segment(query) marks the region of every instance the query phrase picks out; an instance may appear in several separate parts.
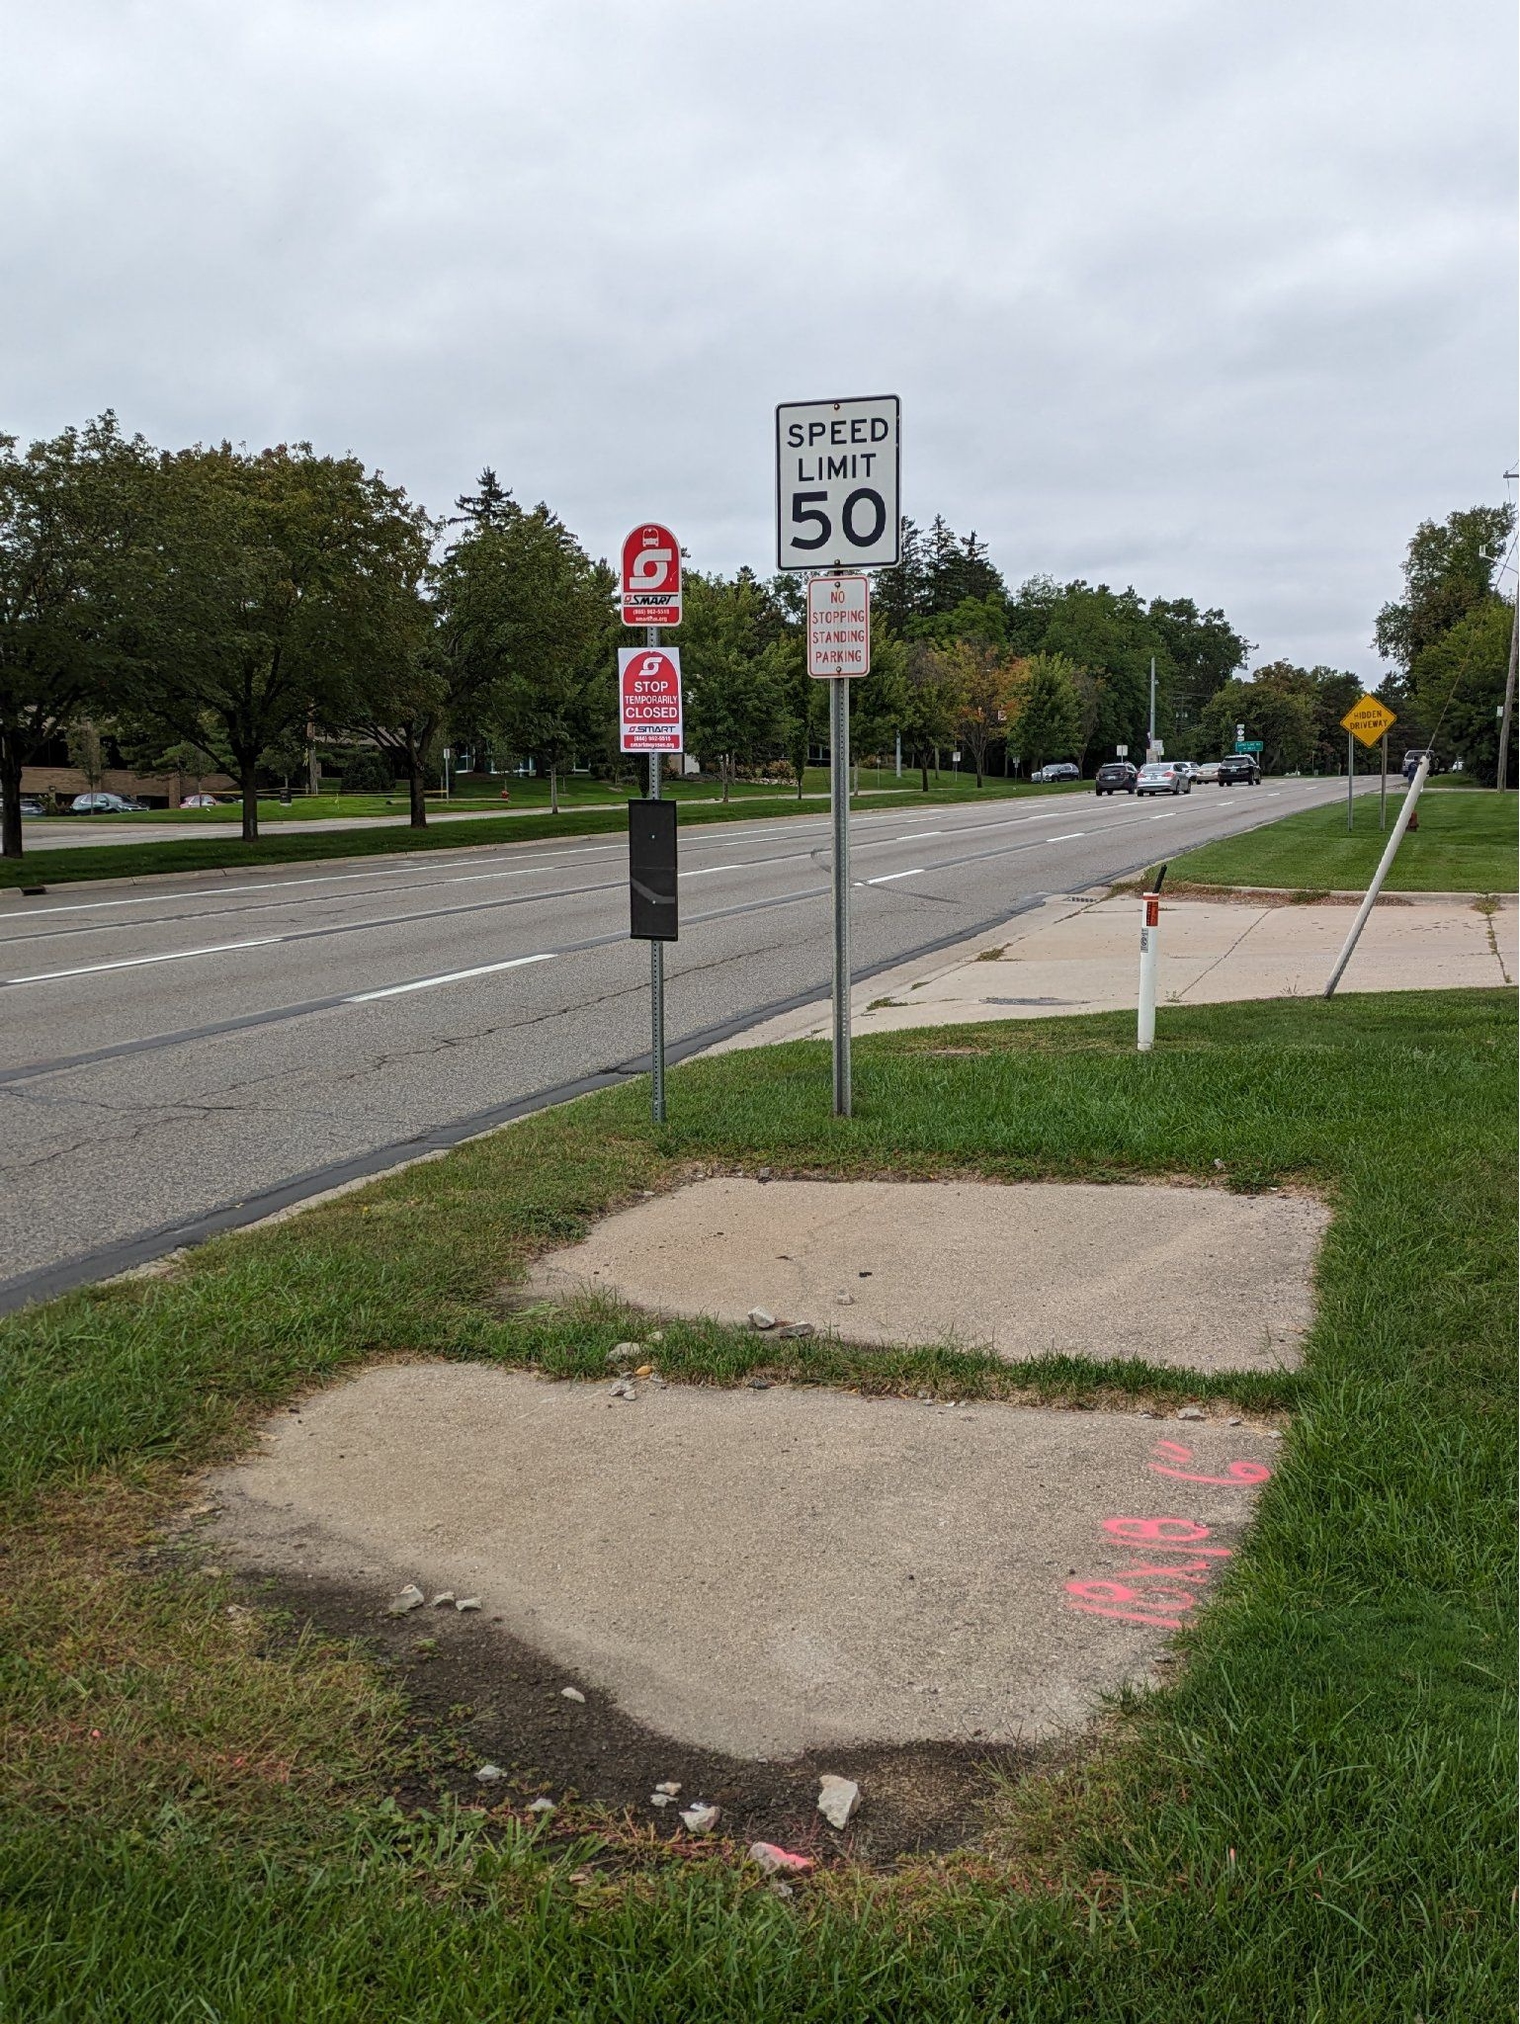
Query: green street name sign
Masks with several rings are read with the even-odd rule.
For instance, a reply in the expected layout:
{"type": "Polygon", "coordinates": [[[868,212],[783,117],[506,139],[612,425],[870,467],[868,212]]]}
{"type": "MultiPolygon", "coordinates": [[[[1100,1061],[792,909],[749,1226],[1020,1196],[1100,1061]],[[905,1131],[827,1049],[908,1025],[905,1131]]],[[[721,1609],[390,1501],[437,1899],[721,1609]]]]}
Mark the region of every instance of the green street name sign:
{"type": "Polygon", "coordinates": [[[1247,741],[1237,740],[1234,748],[1237,753],[1260,753],[1264,748],[1264,741],[1247,741]]]}

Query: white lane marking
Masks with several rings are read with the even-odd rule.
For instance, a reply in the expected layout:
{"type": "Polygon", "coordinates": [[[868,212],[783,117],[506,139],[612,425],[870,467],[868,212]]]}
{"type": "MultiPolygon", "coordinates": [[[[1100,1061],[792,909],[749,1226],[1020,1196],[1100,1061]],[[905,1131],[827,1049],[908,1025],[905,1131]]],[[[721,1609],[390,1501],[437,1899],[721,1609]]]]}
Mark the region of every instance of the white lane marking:
{"type": "Polygon", "coordinates": [[[897,842],[915,840],[924,840],[940,837],[945,833],[939,829],[934,831],[910,833],[891,840],[897,842]]]}
{"type": "Polygon", "coordinates": [[[345,1002],[355,1004],[369,1002],[555,959],[557,952],[545,952],[448,973],[444,973],[366,992],[351,995],[345,1002]]]}
{"type": "Polygon", "coordinates": [[[9,987],[77,977],[233,951],[275,945],[287,938],[277,936],[242,941],[66,969],[0,980],[0,987],[9,987]]]}
{"type": "Polygon", "coordinates": [[[924,868],[916,868],[882,876],[865,881],[865,885],[876,885],[923,874],[924,868]]]}
{"type": "Polygon", "coordinates": [[[711,875],[717,873],[742,869],[747,867],[735,864],[723,864],[682,872],[677,875],[682,878],[711,875]]]}
{"type": "Polygon", "coordinates": [[[1166,819],[1170,819],[1179,812],[1177,811],[1165,811],[1147,818],[1152,821],[1166,819]]]}
{"type": "Polygon", "coordinates": [[[1072,832],[1046,839],[1047,843],[1057,843],[1069,840],[1076,840],[1085,836],[1087,832],[1072,832]]]}

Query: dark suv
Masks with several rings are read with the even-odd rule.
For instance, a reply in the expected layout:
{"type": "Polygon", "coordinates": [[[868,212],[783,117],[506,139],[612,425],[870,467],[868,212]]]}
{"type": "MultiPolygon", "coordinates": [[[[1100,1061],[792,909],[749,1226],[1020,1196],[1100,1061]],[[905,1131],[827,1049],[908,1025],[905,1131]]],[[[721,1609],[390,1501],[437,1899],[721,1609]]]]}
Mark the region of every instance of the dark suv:
{"type": "Polygon", "coordinates": [[[1220,760],[1218,779],[1220,786],[1239,784],[1260,784],[1261,772],[1255,756],[1251,754],[1231,754],[1220,760]]]}
{"type": "Polygon", "coordinates": [[[1136,786],[1137,768],[1127,761],[1108,762],[1099,768],[1095,778],[1095,791],[1098,796],[1123,791],[1133,794],[1136,786]]]}

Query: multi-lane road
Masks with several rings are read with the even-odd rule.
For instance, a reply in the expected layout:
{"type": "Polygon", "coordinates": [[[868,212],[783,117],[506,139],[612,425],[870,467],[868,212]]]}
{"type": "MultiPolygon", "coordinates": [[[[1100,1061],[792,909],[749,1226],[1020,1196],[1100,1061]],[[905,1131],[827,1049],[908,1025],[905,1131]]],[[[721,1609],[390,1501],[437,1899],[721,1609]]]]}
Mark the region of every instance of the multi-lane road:
{"type": "MultiPolygon", "coordinates": [[[[568,1093],[648,1067],[648,965],[645,947],[627,940],[626,843],[606,836],[302,867],[148,888],[100,885],[0,903],[0,1309],[108,1274],[568,1093]]],[[[1000,923],[1025,902],[1109,879],[1196,844],[1344,794],[1332,780],[1272,783],[1156,801],[1082,794],[858,813],[852,823],[855,971],[863,975],[1000,923]]],[[[667,1030],[673,1057],[826,990],[830,971],[829,818],[820,813],[686,829],[681,838],[682,938],[667,954],[667,1030]]]]}

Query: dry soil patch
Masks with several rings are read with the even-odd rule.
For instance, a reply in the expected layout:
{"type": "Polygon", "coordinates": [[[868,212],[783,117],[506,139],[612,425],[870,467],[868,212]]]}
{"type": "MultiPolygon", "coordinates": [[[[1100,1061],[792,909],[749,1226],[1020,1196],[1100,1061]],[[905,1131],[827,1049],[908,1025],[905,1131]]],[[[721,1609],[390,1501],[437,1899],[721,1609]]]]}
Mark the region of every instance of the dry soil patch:
{"type": "Polygon", "coordinates": [[[529,1280],[529,1294],[560,1298],[592,1290],[653,1310],[742,1323],[752,1308],[859,1343],[985,1348],[1011,1360],[1065,1353],[1133,1358],[1215,1372],[1292,1366],[1312,1316],[1312,1267],[1329,1213],[1313,1199],[1156,1185],[773,1181],[726,1178],[699,1181],[606,1218],[582,1243],[544,1255],[529,1280]]]}

